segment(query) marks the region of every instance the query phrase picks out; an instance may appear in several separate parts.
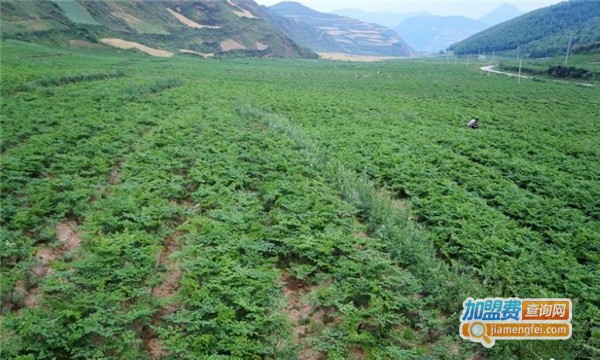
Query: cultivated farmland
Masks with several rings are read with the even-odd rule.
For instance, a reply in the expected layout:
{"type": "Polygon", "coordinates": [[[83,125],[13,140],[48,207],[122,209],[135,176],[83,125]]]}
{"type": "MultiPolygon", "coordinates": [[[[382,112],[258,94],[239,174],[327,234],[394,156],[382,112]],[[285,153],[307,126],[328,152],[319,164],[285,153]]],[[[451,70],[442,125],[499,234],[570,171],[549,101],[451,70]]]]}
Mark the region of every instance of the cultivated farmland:
{"type": "Polygon", "coordinates": [[[2,358],[235,358],[254,359],[573,358],[600,358],[600,145],[600,95],[598,88],[548,80],[522,80],[480,72],[481,64],[432,59],[363,63],[305,60],[204,60],[180,54],[166,60],[133,53],[86,49],[54,49],[13,41],[1,42],[2,114],[1,172],[2,358]],[[459,338],[458,329],[463,300],[467,297],[569,297],[574,303],[572,339],[564,341],[502,341],[489,350],[459,338]],[[480,117],[481,129],[469,130],[465,125],[471,116],[480,117]]]}

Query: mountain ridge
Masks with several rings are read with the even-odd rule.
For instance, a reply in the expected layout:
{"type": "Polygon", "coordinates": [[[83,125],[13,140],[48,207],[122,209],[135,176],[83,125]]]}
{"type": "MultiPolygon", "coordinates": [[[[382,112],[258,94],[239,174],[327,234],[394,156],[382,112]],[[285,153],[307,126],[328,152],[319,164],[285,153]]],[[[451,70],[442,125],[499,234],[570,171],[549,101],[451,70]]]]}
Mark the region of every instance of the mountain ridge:
{"type": "Polygon", "coordinates": [[[378,24],[388,28],[393,29],[401,22],[406,19],[411,17],[418,16],[433,15],[426,11],[420,11],[405,13],[400,13],[388,11],[381,11],[369,12],[358,9],[347,8],[349,9],[341,9],[329,12],[332,14],[356,19],[361,21],[378,24]]]}
{"type": "Polygon", "coordinates": [[[521,54],[531,57],[542,57],[553,56],[566,53],[568,47],[588,47],[600,43],[600,7],[595,2],[582,0],[564,2],[530,12],[508,21],[497,25],[454,44],[448,49],[460,54],[483,52],[520,50],[521,54]]]}
{"type": "Polygon", "coordinates": [[[408,43],[414,48],[419,51],[427,53],[434,53],[446,50],[449,46],[458,41],[466,38],[487,28],[488,25],[480,21],[461,16],[444,16],[428,15],[408,18],[399,24],[394,30],[403,36],[408,43]]]}
{"type": "Polygon", "coordinates": [[[477,19],[477,20],[487,24],[490,26],[494,26],[498,24],[515,18],[524,14],[525,13],[518,9],[515,5],[511,4],[503,4],[498,7],[492,11],[485,15],[477,19]]]}

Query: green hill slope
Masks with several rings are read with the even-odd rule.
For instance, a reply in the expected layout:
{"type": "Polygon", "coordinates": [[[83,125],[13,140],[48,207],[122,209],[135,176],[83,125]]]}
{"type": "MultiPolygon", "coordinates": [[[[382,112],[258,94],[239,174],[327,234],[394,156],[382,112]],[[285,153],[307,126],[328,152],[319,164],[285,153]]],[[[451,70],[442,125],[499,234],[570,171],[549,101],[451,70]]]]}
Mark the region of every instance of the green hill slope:
{"type": "Polygon", "coordinates": [[[513,50],[520,46],[523,55],[533,57],[545,57],[566,53],[570,38],[572,47],[586,47],[600,42],[600,7],[596,1],[587,1],[579,0],[565,2],[549,7],[534,11],[474,35],[451,46],[450,50],[460,54],[469,53],[513,50]]]}
{"type": "Polygon", "coordinates": [[[103,43],[124,48],[135,47],[144,52],[153,53],[144,47],[164,51],[163,56],[180,52],[205,56],[216,56],[317,57],[310,50],[301,48],[279,31],[273,28],[259,16],[249,11],[247,5],[256,5],[252,0],[242,2],[201,0],[197,1],[171,0],[145,1],[110,1],[106,0],[90,1],[69,0],[17,1],[8,0],[1,3],[2,37],[48,44],[69,44],[103,43]]]}

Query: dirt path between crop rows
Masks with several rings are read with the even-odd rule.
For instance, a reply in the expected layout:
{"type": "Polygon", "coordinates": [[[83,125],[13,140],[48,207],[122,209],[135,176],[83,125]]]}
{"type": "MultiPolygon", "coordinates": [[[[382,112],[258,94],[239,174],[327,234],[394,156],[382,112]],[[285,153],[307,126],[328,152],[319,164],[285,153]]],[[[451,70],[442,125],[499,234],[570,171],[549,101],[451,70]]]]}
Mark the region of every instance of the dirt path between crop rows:
{"type": "MultiPolygon", "coordinates": [[[[56,224],[56,237],[60,244],[57,248],[53,248],[43,245],[38,247],[35,257],[36,261],[34,266],[30,270],[32,274],[35,278],[41,279],[54,272],[51,266],[52,262],[62,258],[66,253],[74,251],[81,246],[81,239],[80,234],[77,229],[78,225],[76,221],[72,220],[67,221],[56,224]]],[[[38,285],[34,284],[28,288],[27,284],[25,280],[19,280],[15,285],[14,292],[18,295],[23,298],[21,305],[26,308],[36,308],[39,304],[38,300],[40,293],[38,285]]]]}
{"type": "MultiPolygon", "coordinates": [[[[171,255],[175,252],[179,250],[179,243],[176,241],[177,233],[166,238],[162,249],[157,255],[157,262],[156,267],[163,267],[167,269],[167,273],[162,282],[157,286],[151,289],[151,295],[159,299],[169,298],[175,294],[180,286],[180,279],[183,274],[177,263],[171,260],[171,255]]],[[[142,329],[142,339],[146,349],[152,359],[159,359],[168,354],[165,350],[154,329],[149,325],[145,325],[142,329]]],[[[159,326],[164,317],[177,311],[178,307],[177,303],[171,302],[159,310],[152,318],[152,325],[159,326]]]]}

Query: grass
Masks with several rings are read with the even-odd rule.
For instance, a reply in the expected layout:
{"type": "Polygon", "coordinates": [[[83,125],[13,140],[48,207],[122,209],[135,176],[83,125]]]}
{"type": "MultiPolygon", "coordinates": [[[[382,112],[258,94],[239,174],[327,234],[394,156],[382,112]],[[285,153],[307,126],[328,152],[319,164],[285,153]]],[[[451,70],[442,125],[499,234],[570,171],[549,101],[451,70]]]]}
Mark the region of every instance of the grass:
{"type": "Polygon", "coordinates": [[[119,70],[110,71],[111,72],[95,73],[69,74],[55,77],[39,78],[33,81],[17,85],[15,89],[17,91],[31,91],[40,88],[61,86],[74,83],[110,79],[125,76],[125,73],[119,70]]]}
{"type": "Polygon", "coordinates": [[[85,7],[81,5],[74,0],[51,0],[63,10],[67,18],[73,22],[78,24],[93,25],[100,25],[90,14],[85,7]]]}
{"type": "Polygon", "coordinates": [[[369,64],[323,61],[239,59],[214,61],[177,56],[161,61],[135,53],[51,48],[13,41],[1,43],[2,89],[36,83],[26,91],[2,93],[1,243],[3,324],[3,357],[108,357],[143,358],[158,354],[175,357],[288,358],[321,355],[330,358],[349,358],[361,353],[373,358],[594,358],[598,358],[598,262],[600,197],[597,130],[592,119],[600,117],[596,90],[571,83],[537,82],[485,74],[478,69],[484,62],[421,59],[369,64]],[[468,296],[570,297],[575,304],[572,339],[565,341],[499,341],[490,351],[461,339],[457,333],[462,302],[468,296]],[[81,248],[67,249],[56,233],[67,225],[81,238],[81,248]],[[483,127],[475,131],[465,128],[470,116],[478,116],[483,127]],[[38,255],[50,252],[57,258],[46,263],[38,255]],[[307,333],[298,335],[293,328],[302,326],[307,333]],[[292,304],[303,314],[297,320],[292,304]]]}

